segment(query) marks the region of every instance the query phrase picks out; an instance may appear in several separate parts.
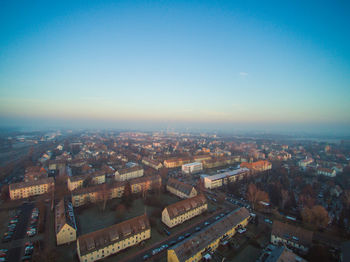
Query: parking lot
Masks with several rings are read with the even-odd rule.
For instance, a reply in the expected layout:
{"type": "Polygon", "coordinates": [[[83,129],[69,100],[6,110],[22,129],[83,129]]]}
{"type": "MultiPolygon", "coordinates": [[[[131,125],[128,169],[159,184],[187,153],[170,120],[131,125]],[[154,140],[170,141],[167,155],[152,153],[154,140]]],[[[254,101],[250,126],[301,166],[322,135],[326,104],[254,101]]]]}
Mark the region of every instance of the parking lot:
{"type": "MultiPolygon", "coordinates": [[[[25,259],[25,255],[27,255],[26,258],[30,259],[34,247],[29,241],[29,235],[27,235],[27,227],[32,221],[32,213],[35,206],[31,203],[25,203],[17,208],[10,217],[8,223],[7,229],[4,233],[2,237],[1,246],[1,250],[4,251],[0,254],[3,261],[20,261],[21,259],[25,259]],[[27,248],[25,248],[26,242],[27,244],[27,248]]],[[[31,224],[34,228],[37,222],[31,224]]],[[[35,229],[35,234],[32,233],[32,237],[37,234],[35,229]]]]}

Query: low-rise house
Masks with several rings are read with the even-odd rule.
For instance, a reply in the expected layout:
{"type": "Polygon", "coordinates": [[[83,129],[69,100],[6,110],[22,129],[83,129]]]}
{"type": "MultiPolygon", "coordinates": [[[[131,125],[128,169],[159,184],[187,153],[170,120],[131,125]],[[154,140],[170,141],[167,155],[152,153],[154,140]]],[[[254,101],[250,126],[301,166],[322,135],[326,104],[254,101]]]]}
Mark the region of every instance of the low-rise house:
{"type": "Polygon", "coordinates": [[[271,242],[276,245],[280,243],[287,245],[288,247],[295,248],[302,251],[307,252],[312,243],[313,236],[313,232],[300,227],[285,223],[275,220],[273,223],[271,235],[271,242]]]}
{"type": "Polygon", "coordinates": [[[178,180],[173,178],[169,178],[167,182],[166,188],[167,190],[168,191],[177,196],[184,199],[193,197],[197,195],[197,190],[192,186],[188,184],[182,182],[178,180]]]}
{"type": "Polygon", "coordinates": [[[69,243],[76,240],[76,234],[77,228],[74,215],[72,203],[66,200],[61,199],[63,200],[59,201],[55,208],[55,225],[56,241],[57,245],[59,245],[69,243]]]}
{"type": "Polygon", "coordinates": [[[27,182],[22,182],[10,184],[9,188],[9,192],[11,200],[26,198],[32,196],[44,194],[49,192],[49,191],[54,189],[54,179],[51,177],[47,178],[45,178],[37,180],[35,180],[27,182]]]}
{"type": "Polygon", "coordinates": [[[183,200],[170,205],[164,208],[162,212],[162,222],[171,228],[188,220],[196,216],[201,214],[208,209],[207,201],[204,195],[199,195],[194,197],[183,200]]]}
{"type": "Polygon", "coordinates": [[[141,177],[144,175],[144,171],[142,167],[138,166],[133,166],[135,167],[121,169],[116,171],[115,174],[115,180],[118,181],[124,181],[136,178],[141,177]]]}
{"type": "Polygon", "coordinates": [[[230,238],[234,236],[238,228],[245,227],[248,223],[250,216],[249,211],[245,208],[238,208],[230,213],[194,234],[190,237],[169,248],[167,252],[167,262],[192,262],[201,261],[201,259],[209,259],[211,255],[221,244],[224,245],[230,238]]]}
{"type": "Polygon", "coordinates": [[[85,262],[96,261],[117,253],[129,247],[134,246],[151,237],[151,228],[147,215],[143,215],[125,221],[121,223],[93,232],[78,237],[77,242],[77,251],[80,262],[85,262]]]}

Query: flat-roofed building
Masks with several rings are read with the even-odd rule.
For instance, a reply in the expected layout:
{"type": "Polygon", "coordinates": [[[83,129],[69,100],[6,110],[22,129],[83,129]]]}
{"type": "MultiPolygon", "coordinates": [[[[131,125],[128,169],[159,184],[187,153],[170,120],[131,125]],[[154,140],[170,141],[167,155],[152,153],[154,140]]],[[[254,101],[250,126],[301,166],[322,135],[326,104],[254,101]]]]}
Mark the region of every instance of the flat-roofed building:
{"type": "Polygon", "coordinates": [[[151,237],[151,228],[147,215],[143,215],[125,221],[103,229],[80,236],[77,240],[77,252],[80,262],[85,262],[96,261],[117,253],[129,247],[134,246],[151,237]]]}
{"type": "Polygon", "coordinates": [[[56,241],[57,245],[66,244],[64,243],[69,243],[76,240],[76,234],[77,228],[74,215],[72,203],[67,200],[63,200],[59,201],[55,208],[55,225],[56,241]]]}
{"type": "Polygon", "coordinates": [[[272,169],[272,164],[268,161],[264,160],[260,160],[255,162],[250,163],[246,162],[242,162],[240,166],[240,167],[244,168],[243,167],[250,169],[251,171],[258,172],[266,171],[272,169]]]}
{"type": "Polygon", "coordinates": [[[51,177],[47,178],[42,179],[25,182],[14,183],[9,185],[9,192],[11,200],[26,198],[37,195],[48,193],[49,191],[54,189],[54,179],[51,177]]]}
{"type": "Polygon", "coordinates": [[[140,193],[151,190],[155,189],[160,188],[162,183],[161,181],[161,177],[158,175],[153,175],[151,176],[145,176],[133,179],[129,181],[131,189],[131,192],[134,194],[140,193]]]}
{"type": "Polygon", "coordinates": [[[241,227],[245,227],[248,223],[249,218],[250,216],[249,211],[245,208],[238,208],[205,228],[182,241],[167,250],[167,262],[191,262],[200,261],[209,254],[214,251],[218,248],[220,244],[224,244],[230,238],[235,235],[237,229],[241,227]]]}
{"type": "Polygon", "coordinates": [[[239,169],[210,176],[203,176],[203,179],[205,188],[212,189],[220,187],[230,182],[235,182],[235,181],[243,179],[245,175],[246,176],[249,175],[249,169],[245,168],[241,168],[239,169]]]}
{"type": "Polygon", "coordinates": [[[115,180],[118,181],[124,181],[136,178],[141,177],[144,175],[144,171],[142,167],[138,166],[133,166],[135,167],[126,168],[118,170],[115,173],[115,180]]]}
{"type": "Polygon", "coordinates": [[[197,190],[192,186],[188,184],[182,182],[178,180],[173,178],[169,178],[167,182],[166,188],[167,190],[168,191],[177,196],[184,199],[193,197],[197,195],[197,190]]]}
{"type": "Polygon", "coordinates": [[[163,167],[162,163],[156,161],[152,159],[144,157],[142,160],[142,162],[143,164],[156,170],[158,170],[163,167]]]}
{"type": "Polygon", "coordinates": [[[275,220],[273,223],[271,235],[271,243],[276,244],[276,245],[280,243],[284,244],[290,247],[295,248],[307,252],[312,243],[313,236],[313,232],[300,227],[285,223],[275,220]]]}
{"type": "Polygon", "coordinates": [[[194,197],[183,200],[170,205],[164,208],[162,212],[162,222],[171,228],[188,220],[196,216],[201,214],[208,209],[207,201],[204,195],[199,195],[194,197]]]}
{"type": "Polygon", "coordinates": [[[164,160],[164,166],[167,168],[175,168],[180,167],[184,164],[190,163],[193,160],[189,157],[184,157],[186,158],[171,158],[164,160]]]}
{"type": "Polygon", "coordinates": [[[182,172],[186,174],[190,174],[197,173],[203,170],[203,166],[201,162],[192,162],[194,163],[190,163],[182,165],[182,172]]]}
{"type": "Polygon", "coordinates": [[[123,196],[124,191],[125,187],[125,182],[116,182],[112,184],[102,184],[94,186],[84,188],[80,188],[73,191],[72,192],[72,202],[74,207],[76,207],[84,205],[90,203],[95,203],[100,201],[107,200],[115,198],[119,198],[123,196]]]}

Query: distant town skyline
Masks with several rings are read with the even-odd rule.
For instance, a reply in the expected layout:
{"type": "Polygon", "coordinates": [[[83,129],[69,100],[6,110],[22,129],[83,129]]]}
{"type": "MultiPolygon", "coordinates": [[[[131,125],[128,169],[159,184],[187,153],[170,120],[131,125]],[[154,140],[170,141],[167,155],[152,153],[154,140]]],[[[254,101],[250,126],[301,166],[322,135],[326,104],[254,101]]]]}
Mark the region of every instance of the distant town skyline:
{"type": "Polygon", "coordinates": [[[350,36],[348,28],[350,5],[345,1],[335,1],[289,3],[276,1],[265,3],[258,1],[168,1],[118,1],[106,1],[90,2],[82,1],[49,3],[44,1],[27,2],[17,1],[1,1],[0,9],[0,126],[39,126],[147,128],[202,128],[214,130],[249,129],[276,131],[308,131],[350,134],[350,36]]]}

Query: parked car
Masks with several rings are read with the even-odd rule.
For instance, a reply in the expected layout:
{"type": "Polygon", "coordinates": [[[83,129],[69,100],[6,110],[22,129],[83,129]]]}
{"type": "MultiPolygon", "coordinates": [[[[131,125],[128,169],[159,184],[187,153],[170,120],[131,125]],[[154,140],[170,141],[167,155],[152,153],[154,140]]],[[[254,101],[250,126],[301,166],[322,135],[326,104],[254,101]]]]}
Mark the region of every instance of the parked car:
{"type": "Polygon", "coordinates": [[[206,226],[207,226],[211,223],[207,221],[203,224],[206,226]]]}
{"type": "Polygon", "coordinates": [[[182,241],[184,238],[184,236],[179,236],[178,239],[178,241],[182,241]]]}
{"type": "Polygon", "coordinates": [[[143,259],[144,261],[150,258],[151,257],[147,254],[143,256],[143,259]]]}
{"type": "Polygon", "coordinates": [[[201,229],[202,228],[198,226],[195,228],[196,231],[200,231],[201,229]]]}

